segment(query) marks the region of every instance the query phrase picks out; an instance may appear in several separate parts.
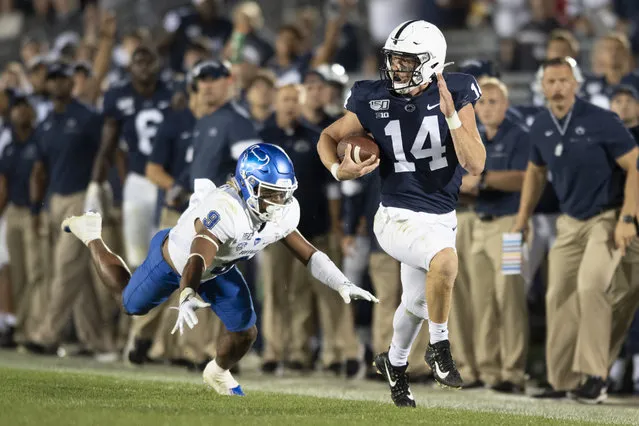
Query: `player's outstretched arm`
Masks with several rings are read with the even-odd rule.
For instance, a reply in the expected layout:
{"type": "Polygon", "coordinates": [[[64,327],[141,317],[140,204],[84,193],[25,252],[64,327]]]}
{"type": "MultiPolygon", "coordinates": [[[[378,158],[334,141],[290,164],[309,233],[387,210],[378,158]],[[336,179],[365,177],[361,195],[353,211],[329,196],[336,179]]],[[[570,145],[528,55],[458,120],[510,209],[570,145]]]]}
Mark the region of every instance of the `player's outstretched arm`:
{"type": "Polygon", "coordinates": [[[208,307],[210,305],[196,297],[196,292],[199,286],[203,273],[214,260],[221,243],[215,236],[206,230],[201,221],[198,218],[195,223],[196,234],[191,244],[190,253],[183,271],[181,275],[179,306],[170,308],[178,310],[178,317],[174,327],[171,332],[172,335],[178,330],[182,335],[185,323],[191,330],[198,322],[195,311],[200,308],[208,307]]]}
{"type": "Polygon", "coordinates": [[[452,136],[454,146],[460,165],[472,175],[480,175],[484,169],[486,158],[486,151],[478,131],[473,106],[469,103],[459,110],[461,111],[456,111],[453,99],[442,74],[437,74],[437,82],[440,95],[440,108],[446,119],[452,136]]]}
{"type": "Polygon", "coordinates": [[[547,181],[547,172],[545,166],[541,166],[529,161],[524,177],[517,218],[512,230],[514,232],[521,232],[526,233],[528,226],[528,221],[532,215],[537,205],[542,194],[547,181]]]}
{"type": "Polygon", "coordinates": [[[358,287],[352,283],[348,279],[330,259],[326,254],[318,250],[311,244],[296,230],[281,241],[303,264],[307,266],[313,277],[339,293],[345,303],[350,303],[351,299],[361,299],[377,303],[380,301],[370,293],[358,287]]]}
{"type": "Polygon", "coordinates": [[[366,175],[379,166],[379,160],[374,156],[358,164],[353,161],[351,157],[351,151],[352,147],[348,144],[345,154],[344,159],[340,164],[337,154],[337,146],[339,142],[346,137],[355,134],[364,134],[365,130],[354,113],[347,111],[345,115],[326,128],[321,134],[317,147],[318,153],[323,164],[333,175],[338,180],[351,180],[366,175]]]}

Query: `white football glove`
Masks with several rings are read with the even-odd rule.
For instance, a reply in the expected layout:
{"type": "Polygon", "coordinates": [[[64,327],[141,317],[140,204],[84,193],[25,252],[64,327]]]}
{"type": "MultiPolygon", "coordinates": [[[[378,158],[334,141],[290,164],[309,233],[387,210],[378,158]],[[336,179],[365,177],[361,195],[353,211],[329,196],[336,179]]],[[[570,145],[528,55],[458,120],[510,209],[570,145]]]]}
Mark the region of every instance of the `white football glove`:
{"type": "Polygon", "coordinates": [[[350,303],[352,298],[354,300],[360,299],[365,300],[370,302],[379,303],[379,300],[373,295],[369,292],[349,282],[339,287],[338,292],[346,304],[350,303]]]}
{"type": "Polygon", "coordinates": [[[178,310],[178,318],[171,332],[173,335],[178,329],[181,335],[183,334],[185,322],[190,329],[192,329],[199,323],[195,311],[200,308],[205,308],[210,306],[210,304],[203,301],[196,297],[195,291],[191,288],[187,286],[180,294],[179,303],[179,307],[171,307],[170,309],[178,310]]]}

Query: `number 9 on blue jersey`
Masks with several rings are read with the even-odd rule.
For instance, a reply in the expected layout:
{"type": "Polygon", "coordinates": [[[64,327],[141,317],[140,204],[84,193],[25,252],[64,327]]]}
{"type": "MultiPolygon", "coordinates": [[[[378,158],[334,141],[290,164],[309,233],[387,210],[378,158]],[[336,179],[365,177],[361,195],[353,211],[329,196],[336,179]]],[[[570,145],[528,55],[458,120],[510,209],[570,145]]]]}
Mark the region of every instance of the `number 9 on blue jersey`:
{"type": "Polygon", "coordinates": [[[206,218],[202,221],[203,225],[208,229],[212,229],[220,220],[220,216],[218,212],[213,210],[208,213],[206,218]]]}

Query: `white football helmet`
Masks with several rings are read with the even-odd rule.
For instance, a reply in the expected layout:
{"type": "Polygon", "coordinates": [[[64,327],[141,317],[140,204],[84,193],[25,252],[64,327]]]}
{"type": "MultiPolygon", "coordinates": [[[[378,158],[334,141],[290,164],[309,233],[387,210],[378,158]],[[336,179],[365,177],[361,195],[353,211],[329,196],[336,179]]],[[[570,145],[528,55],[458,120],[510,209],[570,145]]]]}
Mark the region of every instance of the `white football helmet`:
{"type": "Polygon", "coordinates": [[[390,81],[389,88],[400,94],[407,94],[411,88],[430,83],[436,73],[441,73],[445,65],[447,46],[444,36],[437,26],[423,20],[411,20],[398,25],[390,34],[382,50],[384,57],[384,65],[381,69],[381,78],[390,81]],[[397,72],[393,72],[391,60],[392,56],[399,56],[416,59],[416,65],[414,69],[404,71],[413,73],[411,78],[407,80],[400,77],[397,72]]]}

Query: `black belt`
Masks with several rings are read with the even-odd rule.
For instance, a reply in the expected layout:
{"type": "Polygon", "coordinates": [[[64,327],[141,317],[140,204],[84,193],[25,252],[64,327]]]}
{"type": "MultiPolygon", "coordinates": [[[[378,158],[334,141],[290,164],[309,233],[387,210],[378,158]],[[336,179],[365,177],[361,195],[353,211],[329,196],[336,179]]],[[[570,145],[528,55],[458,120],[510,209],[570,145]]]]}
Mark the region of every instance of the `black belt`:
{"type": "Polygon", "coordinates": [[[499,218],[499,216],[488,214],[479,213],[478,216],[479,220],[483,222],[491,222],[499,218]]]}

